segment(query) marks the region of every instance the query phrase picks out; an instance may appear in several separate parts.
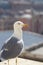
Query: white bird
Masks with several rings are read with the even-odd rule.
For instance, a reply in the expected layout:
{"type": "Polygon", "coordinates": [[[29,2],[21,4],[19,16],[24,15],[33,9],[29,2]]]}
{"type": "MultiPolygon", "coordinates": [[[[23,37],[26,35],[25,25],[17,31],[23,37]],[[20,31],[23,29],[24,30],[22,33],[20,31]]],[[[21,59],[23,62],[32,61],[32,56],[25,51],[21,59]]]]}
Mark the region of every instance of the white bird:
{"type": "MultiPolygon", "coordinates": [[[[12,36],[8,39],[6,40],[4,45],[3,45],[1,50],[0,53],[0,59],[1,61],[8,60],[9,59],[18,57],[21,53],[23,49],[24,45],[22,32],[22,28],[28,25],[23,23],[24,22],[18,21],[14,23],[14,32],[12,36]]],[[[16,65],[17,65],[17,58],[16,60],[16,65]]],[[[9,62],[8,63],[9,65],[9,62]]]]}

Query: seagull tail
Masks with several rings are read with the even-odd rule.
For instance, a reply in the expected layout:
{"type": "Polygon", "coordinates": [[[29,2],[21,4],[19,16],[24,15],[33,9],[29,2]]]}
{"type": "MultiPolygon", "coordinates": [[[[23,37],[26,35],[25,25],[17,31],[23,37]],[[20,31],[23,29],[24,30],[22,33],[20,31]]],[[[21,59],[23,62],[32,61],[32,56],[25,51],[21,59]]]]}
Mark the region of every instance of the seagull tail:
{"type": "Polygon", "coordinates": [[[2,49],[0,52],[0,62],[2,62],[1,55],[3,51],[2,49]]]}

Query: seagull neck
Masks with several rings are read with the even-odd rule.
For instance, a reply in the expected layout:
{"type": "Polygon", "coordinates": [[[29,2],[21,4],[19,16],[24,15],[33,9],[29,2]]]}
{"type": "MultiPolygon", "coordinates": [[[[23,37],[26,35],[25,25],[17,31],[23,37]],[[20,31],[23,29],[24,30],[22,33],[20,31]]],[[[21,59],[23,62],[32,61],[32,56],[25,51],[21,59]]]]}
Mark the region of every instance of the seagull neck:
{"type": "Polygon", "coordinates": [[[14,36],[19,39],[22,39],[22,30],[21,29],[17,29],[15,30],[14,31],[14,36]]]}

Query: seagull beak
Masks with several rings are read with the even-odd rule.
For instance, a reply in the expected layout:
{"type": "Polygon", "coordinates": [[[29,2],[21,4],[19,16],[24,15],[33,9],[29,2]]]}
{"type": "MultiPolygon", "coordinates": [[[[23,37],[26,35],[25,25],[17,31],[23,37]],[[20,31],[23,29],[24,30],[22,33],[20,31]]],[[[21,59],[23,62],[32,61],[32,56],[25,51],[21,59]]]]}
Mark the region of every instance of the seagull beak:
{"type": "Polygon", "coordinates": [[[24,24],[23,27],[28,27],[29,25],[28,24],[24,24]]]}
{"type": "Polygon", "coordinates": [[[23,26],[23,30],[27,30],[29,26],[28,24],[24,24],[23,26]]]}

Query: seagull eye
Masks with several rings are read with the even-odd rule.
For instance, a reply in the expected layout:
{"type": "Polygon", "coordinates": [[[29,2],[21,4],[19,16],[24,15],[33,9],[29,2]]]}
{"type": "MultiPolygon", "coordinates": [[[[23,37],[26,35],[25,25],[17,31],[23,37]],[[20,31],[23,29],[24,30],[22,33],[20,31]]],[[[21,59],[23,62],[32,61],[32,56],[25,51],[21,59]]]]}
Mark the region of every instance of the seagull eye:
{"type": "Polygon", "coordinates": [[[19,23],[18,23],[19,25],[21,24],[19,23]]]}

